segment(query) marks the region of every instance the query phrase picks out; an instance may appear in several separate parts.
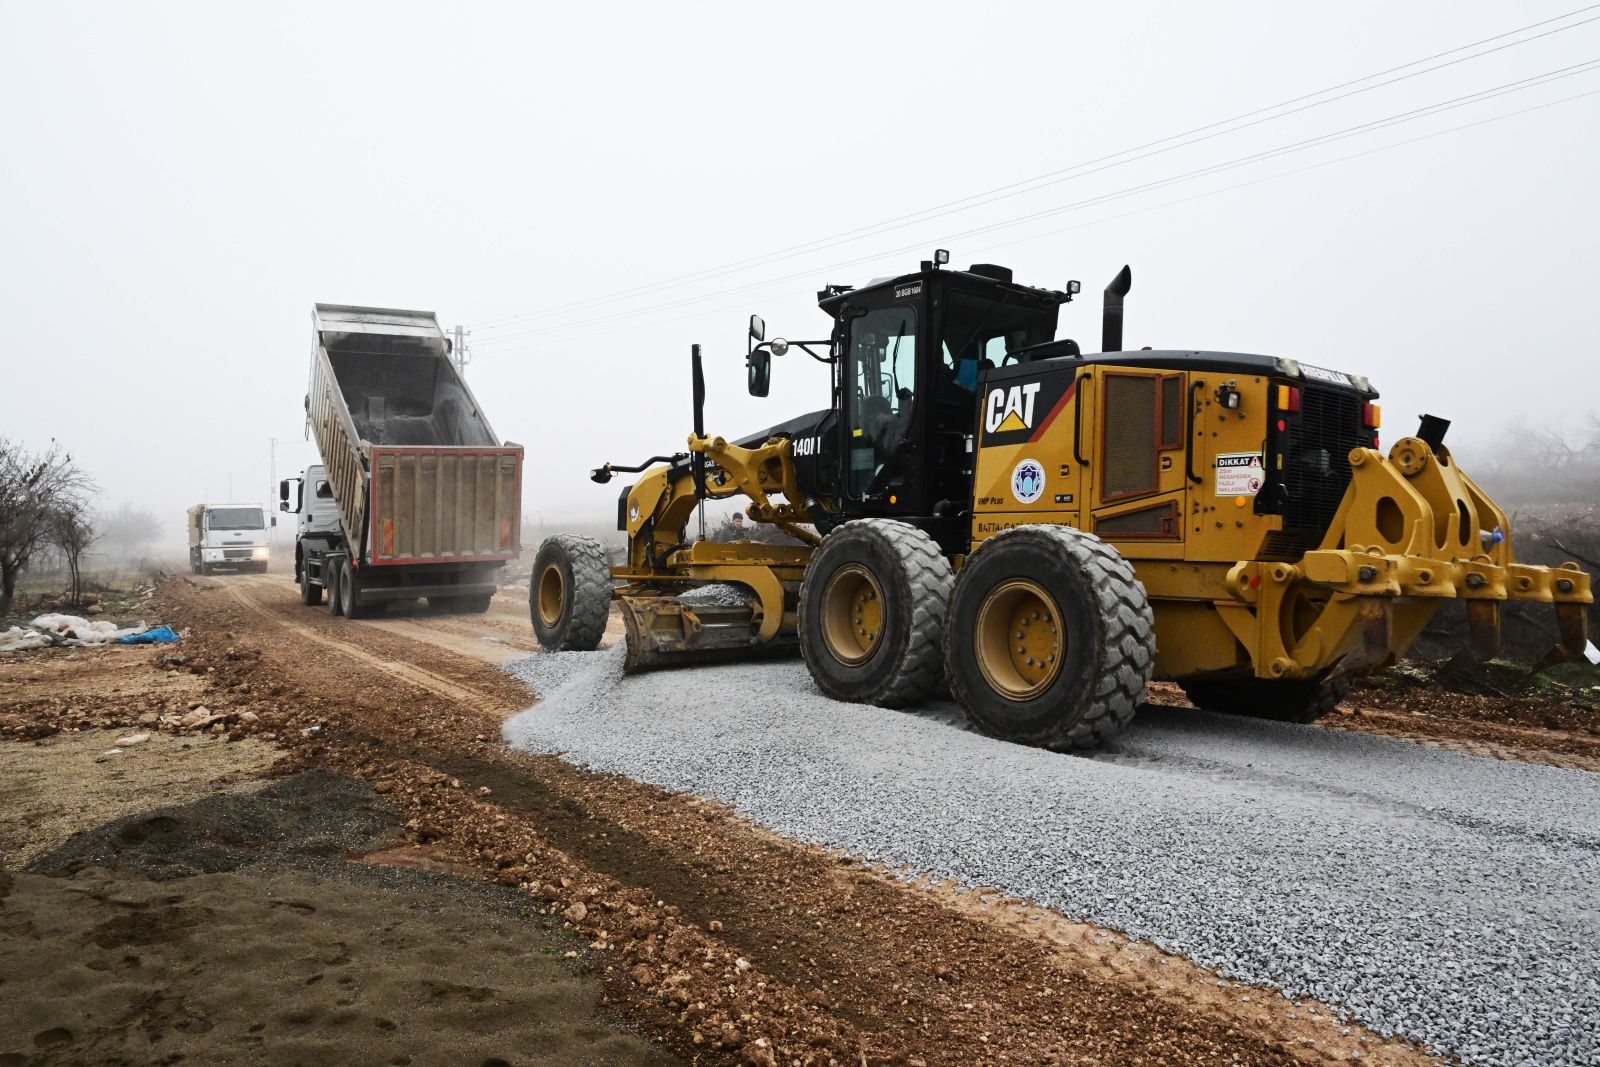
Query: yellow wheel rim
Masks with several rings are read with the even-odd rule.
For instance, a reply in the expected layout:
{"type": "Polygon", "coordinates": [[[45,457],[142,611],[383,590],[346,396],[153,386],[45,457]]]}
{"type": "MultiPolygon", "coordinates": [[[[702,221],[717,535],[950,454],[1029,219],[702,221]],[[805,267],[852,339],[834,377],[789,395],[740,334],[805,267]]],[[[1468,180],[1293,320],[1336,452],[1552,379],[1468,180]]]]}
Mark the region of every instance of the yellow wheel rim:
{"type": "Polygon", "coordinates": [[[558,564],[550,564],[545,567],[540,576],[538,586],[537,605],[541,621],[547,626],[554,626],[559,622],[563,612],[565,596],[565,580],[558,564]]]}
{"type": "Polygon", "coordinates": [[[1046,691],[1060,673],[1065,647],[1061,616],[1053,599],[1039,584],[1027,579],[1011,579],[991,590],[979,607],[974,638],[976,657],[983,676],[994,691],[1013,701],[1026,701],[1046,691]]]}
{"type": "Polygon", "coordinates": [[[821,618],[824,641],[831,655],[847,666],[856,666],[868,660],[876,650],[882,637],[884,614],[882,589],[868,569],[858,564],[847,564],[834,573],[825,586],[822,595],[821,618]]]}

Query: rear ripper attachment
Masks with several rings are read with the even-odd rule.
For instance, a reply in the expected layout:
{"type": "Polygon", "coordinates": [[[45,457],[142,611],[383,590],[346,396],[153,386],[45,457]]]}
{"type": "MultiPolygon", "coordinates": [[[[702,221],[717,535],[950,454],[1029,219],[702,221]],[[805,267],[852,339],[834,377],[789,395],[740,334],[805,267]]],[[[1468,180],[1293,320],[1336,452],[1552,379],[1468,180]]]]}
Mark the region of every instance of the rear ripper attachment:
{"type": "Polygon", "coordinates": [[[1443,439],[1448,422],[1426,415],[1418,432],[1380,451],[1378,394],[1365,378],[1280,357],[1215,351],[1123,349],[1123,312],[1133,275],[1125,267],[1105,289],[1100,354],[1056,335],[1058,312],[1082,289],[1044,290],[1015,283],[1009,269],[985,263],[954,271],[942,251],[915,272],[855,287],[827,286],[817,296],[834,325],[827,341],[767,341],[760,317],[751,318],[745,366],[751,395],[768,395],[773,358],[797,350],[831,367],[831,404],[735,442],[705,433],[701,351],[692,350],[694,427],[685,452],[592,472],[598,483],[624,471],[640,477],[620,494],[618,524],[628,541],[626,561],[603,572],[599,545],[552,538],[537,561],[529,601],[540,641],[550,648],[595,648],[612,597],[622,606],[630,671],[799,648],[819,689],[838,699],[895,707],[915,704],[947,683],[975,729],[1007,740],[1059,749],[1095,748],[1132,719],[1150,679],[1177,681],[1201,708],[1307,723],[1336,705],[1353,677],[1393,665],[1445,600],[1464,600],[1472,629],[1467,654],[1483,660],[1499,651],[1499,604],[1514,599],[1552,603],[1561,637],[1551,659],[1584,652],[1591,579],[1573,563],[1550,569],[1516,562],[1508,517],[1456,464],[1443,439]],[[713,542],[704,535],[704,503],[743,496],[748,518],[789,532],[799,543],[713,542]]]}

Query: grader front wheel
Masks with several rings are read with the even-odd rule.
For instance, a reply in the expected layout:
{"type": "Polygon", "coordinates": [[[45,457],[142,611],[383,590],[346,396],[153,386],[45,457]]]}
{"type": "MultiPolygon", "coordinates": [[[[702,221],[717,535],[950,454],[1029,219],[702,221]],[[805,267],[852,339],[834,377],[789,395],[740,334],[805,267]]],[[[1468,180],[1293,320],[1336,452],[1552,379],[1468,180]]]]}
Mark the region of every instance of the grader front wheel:
{"type": "Polygon", "coordinates": [[[956,582],[946,626],[945,653],[952,692],[977,731],[1006,740],[1060,750],[1090,748],[1106,743],[1133,718],[1153,672],[1155,644],[1153,617],[1144,589],[1128,563],[1111,546],[1092,535],[1066,527],[1040,524],[1011,528],[984,542],[968,559],[956,582]]]}
{"type": "Polygon", "coordinates": [[[530,581],[529,605],[532,627],[542,647],[552,651],[591,651],[598,647],[609,615],[612,585],[608,561],[604,548],[592,538],[570,535],[556,535],[543,542],[536,557],[530,581]]]}

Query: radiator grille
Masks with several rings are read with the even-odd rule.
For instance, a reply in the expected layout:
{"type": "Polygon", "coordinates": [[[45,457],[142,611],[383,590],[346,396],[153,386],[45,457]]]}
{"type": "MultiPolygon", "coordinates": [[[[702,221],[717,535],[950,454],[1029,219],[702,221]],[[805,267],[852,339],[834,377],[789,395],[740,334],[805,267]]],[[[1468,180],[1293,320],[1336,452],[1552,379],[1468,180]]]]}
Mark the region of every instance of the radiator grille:
{"type": "Polygon", "coordinates": [[[1175,449],[1183,445],[1183,425],[1184,419],[1182,381],[1178,376],[1166,376],[1161,379],[1161,437],[1160,444],[1163,449],[1175,449]]]}
{"type": "Polygon", "coordinates": [[[1324,532],[1332,521],[1353,474],[1347,458],[1351,449],[1370,444],[1370,433],[1362,424],[1362,399],[1353,393],[1305,385],[1301,391],[1301,410],[1298,417],[1290,420],[1287,435],[1284,477],[1286,486],[1285,529],[1324,532]]]}
{"type": "Polygon", "coordinates": [[[1153,491],[1156,487],[1156,378],[1148,376],[1107,375],[1105,379],[1104,433],[1105,451],[1105,467],[1102,492],[1105,499],[1153,491]]]}

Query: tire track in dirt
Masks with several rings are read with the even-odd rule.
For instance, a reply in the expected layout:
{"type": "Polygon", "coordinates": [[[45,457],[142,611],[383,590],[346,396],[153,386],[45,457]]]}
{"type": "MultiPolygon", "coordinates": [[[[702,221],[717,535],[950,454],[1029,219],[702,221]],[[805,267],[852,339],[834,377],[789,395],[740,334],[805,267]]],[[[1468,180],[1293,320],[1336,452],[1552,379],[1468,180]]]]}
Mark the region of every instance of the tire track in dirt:
{"type": "Polygon", "coordinates": [[[243,583],[230,583],[224,587],[229,596],[251,612],[324,648],[330,649],[397,679],[410,683],[443,698],[461,703],[484,713],[504,713],[500,702],[424,668],[392,659],[331,636],[320,630],[285,617],[252,597],[243,583]]]}
{"type": "Polygon", "coordinates": [[[302,766],[330,766],[364,777],[408,812],[418,845],[528,892],[541,909],[568,919],[607,959],[608,988],[692,1061],[707,1064],[852,1063],[869,1050],[870,1062],[902,1065],[1157,1063],[1331,1064],[1359,1048],[1364,1058],[1389,1063],[1432,1062],[1415,1049],[1340,1030],[1332,1019],[1256,988],[1236,987],[1177,959],[1162,962],[1100,930],[1083,930],[1076,949],[1045,942],[1031,924],[1006,924],[879,872],[758,831],[718,805],[581,770],[557,759],[507,752],[488,738],[518,695],[495,684],[499,670],[415,639],[307,611],[284,584],[261,581],[183,584],[172,614],[194,628],[194,664],[227,686],[247,680],[284,703],[264,724],[284,735],[302,766]],[[233,658],[233,644],[265,643],[259,658],[233,658]],[[305,656],[306,643],[341,652],[341,657],[305,656]],[[634,919],[612,908],[627,900],[643,908],[634,919]],[[776,1043],[764,1049],[747,1043],[763,1032],[776,1043]],[[632,930],[648,912],[654,933],[632,930]],[[414,651],[429,667],[402,662],[414,651]]]}

